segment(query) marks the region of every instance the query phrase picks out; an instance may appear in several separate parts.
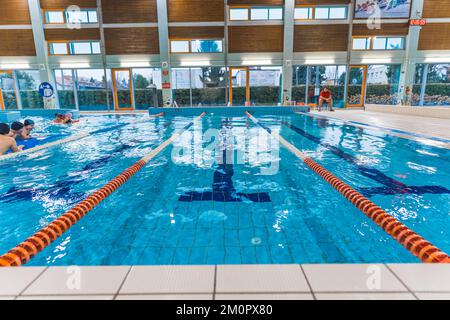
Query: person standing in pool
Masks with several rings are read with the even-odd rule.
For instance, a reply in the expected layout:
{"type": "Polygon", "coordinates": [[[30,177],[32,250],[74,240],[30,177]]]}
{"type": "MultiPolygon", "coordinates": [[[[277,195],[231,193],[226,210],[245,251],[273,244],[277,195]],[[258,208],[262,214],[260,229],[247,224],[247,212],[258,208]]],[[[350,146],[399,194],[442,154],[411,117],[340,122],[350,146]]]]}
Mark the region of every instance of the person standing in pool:
{"type": "Polygon", "coordinates": [[[31,137],[31,132],[34,128],[35,124],[33,120],[27,119],[24,122],[24,130],[22,136],[25,139],[30,139],[31,137]]]}
{"type": "Polygon", "coordinates": [[[329,105],[330,111],[334,111],[333,108],[333,103],[332,94],[328,89],[326,86],[320,93],[319,100],[319,106],[318,111],[320,112],[322,108],[324,102],[325,102],[329,105]]]}
{"type": "Polygon", "coordinates": [[[10,129],[12,136],[15,140],[22,140],[24,139],[23,136],[25,130],[24,128],[24,124],[20,122],[16,121],[11,124],[11,128],[10,129]]]}
{"type": "Polygon", "coordinates": [[[13,153],[22,151],[22,147],[18,147],[16,141],[11,135],[11,131],[9,125],[8,125],[4,123],[0,123],[0,155],[1,155],[5,154],[10,149],[13,153]]]}

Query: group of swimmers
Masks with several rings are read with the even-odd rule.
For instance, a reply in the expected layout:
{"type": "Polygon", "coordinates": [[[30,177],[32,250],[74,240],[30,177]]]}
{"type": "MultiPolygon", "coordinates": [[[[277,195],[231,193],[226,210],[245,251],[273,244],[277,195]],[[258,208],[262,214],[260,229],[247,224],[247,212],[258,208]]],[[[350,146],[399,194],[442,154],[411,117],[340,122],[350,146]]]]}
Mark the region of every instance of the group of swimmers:
{"type": "Polygon", "coordinates": [[[27,119],[22,123],[17,121],[12,123],[10,127],[7,123],[0,123],[0,155],[2,155],[10,149],[13,153],[22,151],[23,146],[18,146],[18,141],[23,140],[31,139],[31,132],[34,128],[35,124],[33,120],[27,119]]]}
{"type": "MultiPolygon", "coordinates": [[[[17,121],[12,123],[10,127],[7,123],[0,123],[0,156],[11,150],[13,153],[22,151],[23,147],[20,145],[20,141],[31,139],[31,132],[34,128],[35,124],[33,120],[27,119],[22,123],[17,121]]],[[[52,123],[59,124],[71,124],[79,121],[77,120],[73,120],[73,116],[72,113],[68,113],[64,114],[57,113],[52,123]]]]}

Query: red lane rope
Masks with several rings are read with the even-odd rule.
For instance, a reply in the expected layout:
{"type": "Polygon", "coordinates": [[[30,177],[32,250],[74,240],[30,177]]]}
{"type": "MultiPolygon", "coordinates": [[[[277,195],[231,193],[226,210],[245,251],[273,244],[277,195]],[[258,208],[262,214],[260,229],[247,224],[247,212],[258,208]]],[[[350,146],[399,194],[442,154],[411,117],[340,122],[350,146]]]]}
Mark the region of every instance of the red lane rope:
{"type": "Polygon", "coordinates": [[[428,241],[412,230],[371,201],[359,193],[340,179],[310,158],[303,152],[299,150],[278,134],[265,127],[256,119],[250,113],[246,112],[247,116],[254,122],[263,128],[283,144],[306,164],[310,168],[340,193],[367,216],[404,247],[423,262],[428,263],[450,263],[450,256],[445,253],[428,241]]]}
{"type": "MultiPolygon", "coordinates": [[[[84,200],[39,231],[0,257],[0,267],[11,267],[20,266],[26,263],[37,254],[46,248],[85,216],[89,212],[120,187],[147,164],[152,158],[169,145],[182,133],[175,133],[175,134],[155,149],[147,156],[143,158],[124,171],[104,186],[89,196],[84,200]]],[[[207,113],[202,113],[197,119],[201,118],[207,113]]],[[[181,131],[185,131],[192,123],[186,127],[181,131]]]]}
{"type": "Polygon", "coordinates": [[[305,164],[320,176],[354,205],[379,226],[387,233],[400,243],[404,247],[423,262],[428,263],[450,263],[450,257],[445,253],[402,223],[387,213],[381,208],[355,190],[310,158],[304,159],[305,164]]]}

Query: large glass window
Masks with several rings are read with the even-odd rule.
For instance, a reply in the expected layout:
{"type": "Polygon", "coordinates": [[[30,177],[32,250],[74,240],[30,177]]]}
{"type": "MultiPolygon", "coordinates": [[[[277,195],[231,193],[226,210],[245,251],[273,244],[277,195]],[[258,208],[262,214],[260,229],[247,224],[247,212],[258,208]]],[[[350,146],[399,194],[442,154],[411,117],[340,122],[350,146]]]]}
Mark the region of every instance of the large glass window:
{"type": "Polygon", "coordinates": [[[274,66],[274,67],[249,67],[250,87],[250,100],[252,104],[257,105],[276,105],[281,102],[281,84],[282,68],[274,66]]]}
{"type": "Polygon", "coordinates": [[[416,68],[416,78],[415,85],[413,89],[413,104],[423,106],[450,106],[450,64],[419,64],[416,68]]]}
{"type": "Polygon", "coordinates": [[[145,110],[151,107],[157,107],[162,106],[162,82],[161,69],[153,68],[136,68],[132,70],[133,76],[133,82],[135,97],[135,103],[136,109],[141,110],[145,110]]]}
{"type": "Polygon", "coordinates": [[[50,53],[52,55],[65,55],[69,54],[68,46],[67,43],[61,42],[63,43],[49,43],[50,53]]]}
{"type": "Polygon", "coordinates": [[[2,95],[4,106],[4,108],[8,110],[11,109],[17,109],[18,107],[16,94],[14,77],[12,72],[1,72],[0,70],[0,94],[2,95]]]}
{"type": "Polygon", "coordinates": [[[401,65],[369,65],[367,69],[367,86],[366,103],[371,104],[396,105],[398,101],[397,97],[398,97],[399,84],[401,71],[401,65]]]}
{"type": "Polygon", "coordinates": [[[182,41],[178,40],[172,40],[171,43],[171,52],[174,53],[189,53],[190,51],[190,45],[189,41],[185,40],[182,41]]]}
{"type": "Polygon", "coordinates": [[[172,77],[171,77],[173,92],[173,98],[177,105],[181,107],[184,106],[191,106],[192,104],[191,97],[192,99],[191,88],[191,83],[190,68],[172,68],[172,77]]]}
{"type": "Polygon", "coordinates": [[[369,50],[371,46],[370,38],[366,37],[368,38],[353,38],[353,50],[369,50]]]}
{"type": "MultiPolygon", "coordinates": [[[[77,91],[79,107],[80,110],[108,110],[108,101],[107,82],[105,78],[105,73],[104,69],[76,69],[77,85],[77,91]]],[[[110,106],[112,104],[110,100],[109,102],[110,106]]]]}
{"type": "Polygon", "coordinates": [[[226,90],[227,85],[225,68],[221,67],[201,67],[199,68],[176,68],[172,69],[172,80],[174,100],[175,100],[178,106],[199,106],[226,105],[226,90]]]}
{"type": "Polygon", "coordinates": [[[74,71],[70,69],[56,69],[55,72],[55,77],[57,85],[58,96],[59,102],[61,108],[74,109],[76,108],[75,99],[74,83],[75,83],[74,75],[74,71]]]}
{"type": "Polygon", "coordinates": [[[320,91],[326,86],[332,93],[335,107],[344,107],[344,93],[345,89],[346,67],[343,65],[332,65],[328,66],[324,65],[318,66],[294,66],[293,75],[292,100],[299,104],[317,104],[320,91]]]}
{"type": "Polygon", "coordinates": [[[209,106],[226,105],[226,69],[222,67],[204,67],[202,68],[191,68],[192,103],[193,106],[209,106]]]}
{"type": "Polygon", "coordinates": [[[38,70],[18,70],[15,71],[18,83],[20,96],[22,105],[22,108],[27,109],[44,108],[43,100],[39,93],[40,75],[38,70]]]}

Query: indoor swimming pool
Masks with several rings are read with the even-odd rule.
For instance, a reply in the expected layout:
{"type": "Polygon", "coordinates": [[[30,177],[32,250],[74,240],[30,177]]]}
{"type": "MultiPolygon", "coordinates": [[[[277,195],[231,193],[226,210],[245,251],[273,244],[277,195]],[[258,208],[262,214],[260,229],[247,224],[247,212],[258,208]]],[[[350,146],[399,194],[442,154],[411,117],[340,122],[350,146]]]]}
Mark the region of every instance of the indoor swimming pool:
{"type": "MultiPolygon", "coordinates": [[[[420,261],[334,189],[269,132],[275,132],[397,219],[445,252],[450,252],[450,150],[387,134],[375,128],[366,129],[304,114],[255,115],[261,126],[249,119],[245,113],[236,111],[225,116],[209,111],[200,119],[181,114],[150,118],[146,115],[124,116],[83,116],[80,123],[71,127],[52,127],[48,119],[36,118],[38,136],[69,135],[105,129],[80,139],[0,162],[0,253],[4,253],[47,225],[169,139],[175,133],[181,134],[128,181],[27,264],[31,266],[56,265],[170,265],[241,264],[342,263],[411,263],[420,261]]],[[[201,108],[196,108],[195,115],[201,115],[201,108]]]]}

